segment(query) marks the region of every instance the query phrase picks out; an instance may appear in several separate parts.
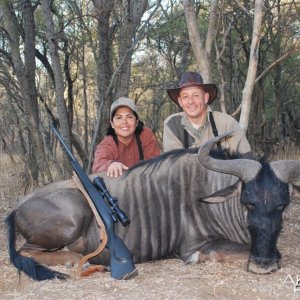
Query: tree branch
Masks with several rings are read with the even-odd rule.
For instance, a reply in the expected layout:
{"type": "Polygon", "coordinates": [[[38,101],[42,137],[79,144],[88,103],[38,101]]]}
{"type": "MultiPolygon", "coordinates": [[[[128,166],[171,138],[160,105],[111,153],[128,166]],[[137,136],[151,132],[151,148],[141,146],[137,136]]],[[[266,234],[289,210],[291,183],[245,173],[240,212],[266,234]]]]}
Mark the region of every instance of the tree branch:
{"type": "Polygon", "coordinates": [[[288,57],[289,57],[296,53],[300,52],[300,48],[294,48],[281,56],[281,57],[276,60],[271,64],[256,78],[255,83],[255,84],[265,76],[268,72],[282,61],[288,57]]]}

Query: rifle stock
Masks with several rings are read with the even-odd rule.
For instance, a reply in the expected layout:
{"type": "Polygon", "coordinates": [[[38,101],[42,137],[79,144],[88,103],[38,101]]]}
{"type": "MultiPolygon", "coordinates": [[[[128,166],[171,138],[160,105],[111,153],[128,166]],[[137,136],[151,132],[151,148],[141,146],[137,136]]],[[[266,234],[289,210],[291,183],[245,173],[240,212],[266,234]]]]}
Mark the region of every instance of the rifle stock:
{"type": "Polygon", "coordinates": [[[56,127],[52,124],[49,125],[59,140],[65,150],[74,170],[82,183],[93,202],[105,226],[108,238],[107,246],[109,251],[110,257],[110,268],[111,276],[115,279],[128,279],[137,275],[137,271],[133,263],[133,259],[131,253],[124,243],[114,232],[114,223],[112,215],[113,213],[112,211],[105,201],[103,197],[86,174],[83,169],[79,164],[69,148],[67,146],[60,135],[56,127]]]}

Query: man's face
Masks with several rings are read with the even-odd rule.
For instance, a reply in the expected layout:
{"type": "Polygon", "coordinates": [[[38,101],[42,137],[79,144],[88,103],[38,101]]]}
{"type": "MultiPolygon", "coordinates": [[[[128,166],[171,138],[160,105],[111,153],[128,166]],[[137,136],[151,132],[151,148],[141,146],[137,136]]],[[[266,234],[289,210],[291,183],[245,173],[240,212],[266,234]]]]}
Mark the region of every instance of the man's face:
{"type": "Polygon", "coordinates": [[[207,107],[207,103],[209,99],[209,94],[205,92],[202,88],[197,86],[192,86],[194,87],[190,87],[182,88],[179,94],[178,101],[179,105],[181,106],[183,110],[186,114],[190,121],[194,123],[198,123],[197,120],[202,120],[202,117],[205,115],[207,107]]]}

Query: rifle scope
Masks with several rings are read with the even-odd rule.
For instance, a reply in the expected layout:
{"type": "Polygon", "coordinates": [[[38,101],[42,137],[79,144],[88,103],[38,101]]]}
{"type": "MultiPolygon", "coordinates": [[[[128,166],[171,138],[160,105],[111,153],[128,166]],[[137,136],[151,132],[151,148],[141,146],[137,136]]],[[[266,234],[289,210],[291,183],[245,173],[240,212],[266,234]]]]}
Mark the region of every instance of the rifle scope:
{"type": "Polygon", "coordinates": [[[93,183],[95,186],[107,200],[111,207],[113,214],[113,216],[112,215],[114,222],[117,222],[117,220],[118,219],[121,223],[124,227],[129,224],[130,224],[130,221],[123,210],[118,207],[117,202],[118,201],[116,197],[112,197],[108,191],[104,182],[103,178],[98,176],[94,178],[93,183]],[[118,218],[114,218],[115,216],[118,218]]]}

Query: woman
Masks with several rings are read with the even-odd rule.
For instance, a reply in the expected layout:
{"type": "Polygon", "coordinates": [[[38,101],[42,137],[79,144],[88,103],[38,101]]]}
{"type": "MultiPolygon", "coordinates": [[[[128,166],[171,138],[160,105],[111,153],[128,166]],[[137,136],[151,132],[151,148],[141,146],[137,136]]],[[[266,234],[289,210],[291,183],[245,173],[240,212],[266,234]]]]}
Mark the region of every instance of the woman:
{"type": "Polygon", "coordinates": [[[105,171],[107,171],[107,176],[116,177],[122,175],[123,170],[127,170],[132,166],[142,160],[146,160],[154,157],[160,155],[160,149],[159,144],[153,132],[142,123],[138,118],[137,108],[133,101],[130,98],[122,97],[113,102],[110,113],[110,126],[107,130],[106,136],[97,146],[95,153],[92,171],[94,173],[105,171]]]}

